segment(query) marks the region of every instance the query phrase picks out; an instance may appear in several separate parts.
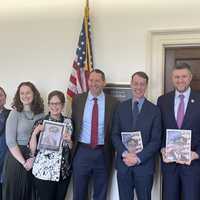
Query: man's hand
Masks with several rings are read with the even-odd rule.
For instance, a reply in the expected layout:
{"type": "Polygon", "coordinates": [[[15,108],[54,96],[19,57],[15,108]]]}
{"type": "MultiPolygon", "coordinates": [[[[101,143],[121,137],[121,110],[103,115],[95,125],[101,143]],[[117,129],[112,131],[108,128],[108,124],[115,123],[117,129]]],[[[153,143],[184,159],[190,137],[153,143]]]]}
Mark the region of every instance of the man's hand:
{"type": "Polygon", "coordinates": [[[135,166],[138,162],[139,159],[138,158],[136,154],[135,153],[131,153],[127,152],[124,156],[123,154],[123,161],[128,167],[133,166],[135,166]]]}
{"type": "Polygon", "coordinates": [[[171,163],[173,161],[169,161],[166,156],[166,148],[162,148],[161,151],[162,158],[163,162],[167,163],[171,163]]]}
{"type": "Polygon", "coordinates": [[[177,163],[182,164],[190,165],[193,160],[199,159],[199,156],[196,152],[192,151],[191,152],[191,160],[187,162],[179,161],[175,162],[177,163]]]}

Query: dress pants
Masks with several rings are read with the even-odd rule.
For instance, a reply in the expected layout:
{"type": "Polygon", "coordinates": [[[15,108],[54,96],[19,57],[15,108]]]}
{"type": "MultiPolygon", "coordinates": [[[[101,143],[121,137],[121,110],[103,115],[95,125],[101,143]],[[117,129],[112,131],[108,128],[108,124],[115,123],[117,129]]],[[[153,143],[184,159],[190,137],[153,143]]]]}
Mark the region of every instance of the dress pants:
{"type": "Polygon", "coordinates": [[[200,200],[200,174],[196,174],[191,171],[186,173],[183,169],[186,166],[182,167],[180,164],[179,166],[177,166],[175,171],[170,173],[170,172],[163,173],[163,200],[182,200],[180,199],[187,200],[200,200]]]}
{"type": "Polygon", "coordinates": [[[117,171],[117,177],[119,192],[120,200],[133,200],[134,198],[134,188],[135,190],[137,195],[137,199],[140,200],[151,200],[151,193],[153,182],[153,175],[142,176],[138,175],[134,172],[134,167],[129,167],[126,172],[117,171]]]}
{"type": "Polygon", "coordinates": [[[103,147],[98,147],[94,149],[90,148],[90,146],[88,145],[79,144],[76,154],[73,161],[73,200],[83,200],[87,199],[88,188],[88,184],[92,178],[93,188],[93,200],[106,200],[107,189],[108,185],[108,170],[106,166],[105,160],[104,151],[103,147]]]}

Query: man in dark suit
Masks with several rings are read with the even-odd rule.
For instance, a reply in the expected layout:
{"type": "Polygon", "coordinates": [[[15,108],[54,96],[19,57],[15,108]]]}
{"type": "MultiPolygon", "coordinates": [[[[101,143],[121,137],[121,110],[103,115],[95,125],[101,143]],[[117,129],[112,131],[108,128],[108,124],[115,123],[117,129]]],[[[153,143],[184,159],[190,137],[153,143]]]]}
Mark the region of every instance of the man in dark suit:
{"type": "Polygon", "coordinates": [[[72,137],[73,143],[74,141],[73,148],[73,200],[82,200],[86,199],[88,189],[88,185],[90,178],[92,178],[93,188],[93,200],[106,200],[107,189],[108,185],[110,171],[112,162],[114,155],[114,151],[112,148],[110,138],[111,121],[112,121],[113,112],[117,103],[116,99],[108,95],[104,94],[103,89],[105,85],[105,76],[103,72],[98,69],[94,69],[89,76],[88,82],[89,92],[77,96],[73,99],[72,106],[72,117],[74,124],[74,132],[72,137]]]}
{"type": "Polygon", "coordinates": [[[163,134],[162,143],[162,147],[161,151],[162,155],[163,189],[163,200],[180,200],[182,195],[184,200],[200,200],[200,162],[199,158],[200,152],[200,94],[191,90],[190,85],[192,78],[192,73],[189,65],[185,63],[180,64],[175,66],[172,72],[172,80],[175,90],[164,95],[158,98],[158,105],[161,111],[162,119],[163,134]],[[166,129],[177,129],[190,130],[192,131],[191,144],[191,160],[188,162],[176,161],[178,162],[170,162],[167,160],[165,148],[166,136],[166,129]]]}
{"type": "Polygon", "coordinates": [[[156,153],[157,153],[160,147],[161,137],[161,119],[160,112],[157,106],[153,104],[144,97],[148,82],[148,76],[143,72],[137,72],[132,75],[131,84],[132,91],[133,95],[132,99],[122,102],[118,107],[115,113],[114,118],[112,132],[112,141],[116,150],[117,154],[116,162],[117,176],[120,200],[134,200],[134,190],[135,188],[138,200],[151,200],[151,191],[153,183],[153,177],[156,153]],[[134,132],[136,131],[140,131],[143,147],[142,151],[138,152],[132,151],[123,144],[122,139],[122,132],[134,132]]]}
{"type": "Polygon", "coordinates": [[[10,110],[9,110],[4,107],[6,103],[6,94],[3,88],[1,86],[0,88],[0,200],[2,199],[2,185],[3,179],[2,175],[4,160],[6,154],[7,148],[5,138],[5,129],[6,121],[10,112],[10,110]]]}

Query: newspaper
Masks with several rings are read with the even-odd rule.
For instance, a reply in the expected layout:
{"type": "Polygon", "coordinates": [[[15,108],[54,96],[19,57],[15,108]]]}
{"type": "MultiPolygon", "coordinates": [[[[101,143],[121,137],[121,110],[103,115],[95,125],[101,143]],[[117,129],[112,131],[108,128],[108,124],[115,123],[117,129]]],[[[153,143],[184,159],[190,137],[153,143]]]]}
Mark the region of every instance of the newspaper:
{"type": "Polygon", "coordinates": [[[133,132],[121,132],[122,140],[123,143],[128,150],[129,152],[133,153],[137,153],[142,151],[143,149],[143,144],[142,140],[141,133],[140,131],[137,131],[133,132]]]}
{"type": "Polygon", "coordinates": [[[191,159],[191,130],[172,129],[167,129],[166,132],[166,158],[168,161],[175,162],[179,161],[184,162],[189,162],[191,159]]]}

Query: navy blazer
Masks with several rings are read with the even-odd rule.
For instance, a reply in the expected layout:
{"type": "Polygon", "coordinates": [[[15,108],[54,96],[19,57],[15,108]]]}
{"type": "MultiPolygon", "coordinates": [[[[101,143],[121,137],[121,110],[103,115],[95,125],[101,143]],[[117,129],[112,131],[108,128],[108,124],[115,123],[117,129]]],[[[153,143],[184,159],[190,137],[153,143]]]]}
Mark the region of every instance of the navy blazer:
{"type": "Polygon", "coordinates": [[[133,167],[137,175],[149,175],[153,174],[155,166],[155,155],[158,151],[160,147],[161,139],[161,118],[159,108],[146,99],[143,104],[140,112],[137,119],[136,124],[136,129],[133,128],[132,107],[132,99],[122,102],[118,107],[114,115],[112,131],[112,141],[114,146],[117,153],[116,162],[116,168],[118,171],[125,172],[128,168],[124,163],[122,159],[122,153],[128,149],[123,145],[121,137],[121,132],[141,131],[142,140],[143,144],[143,150],[137,154],[142,163],[133,167]]]}
{"type": "MultiPolygon", "coordinates": [[[[200,93],[192,91],[191,91],[186,111],[181,129],[192,130],[191,146],[191,150],[196,152],[200,157],[200,93]]],[[[158,105],[161,111],[162,121],[162,147],[165,147],[166,139],[166,129],[178,129],[174,113],[174,105],[175,91],[166,94],[159,97],[158,100],[158,105]]],[[[182,166],[182,170],[185,170],[185,173],[198,172],[200,173],[200,159],[192,161],[192,162],[190,166],[185,165],[181,165],[182,166]]],[[[171,163],[162,163],[162,168],[163,172],[170,172],[176,169],[176,166],[181,166],[179,165],[181,164],[171,163]]]]}

